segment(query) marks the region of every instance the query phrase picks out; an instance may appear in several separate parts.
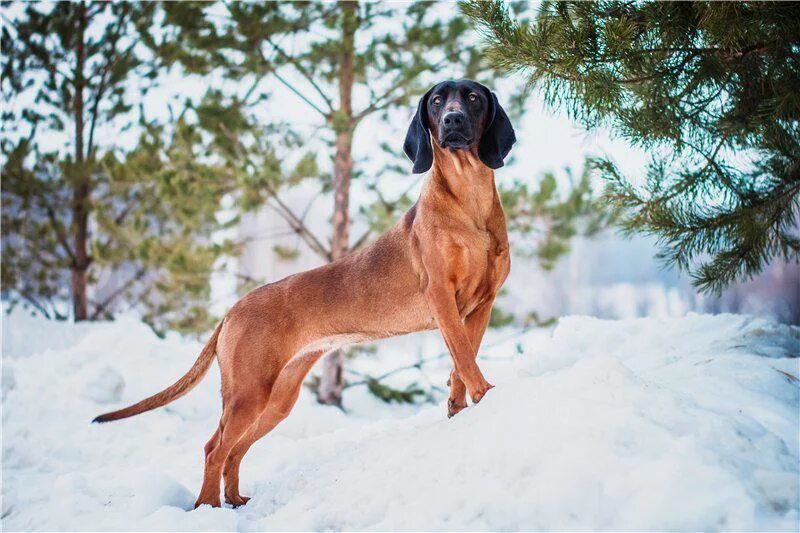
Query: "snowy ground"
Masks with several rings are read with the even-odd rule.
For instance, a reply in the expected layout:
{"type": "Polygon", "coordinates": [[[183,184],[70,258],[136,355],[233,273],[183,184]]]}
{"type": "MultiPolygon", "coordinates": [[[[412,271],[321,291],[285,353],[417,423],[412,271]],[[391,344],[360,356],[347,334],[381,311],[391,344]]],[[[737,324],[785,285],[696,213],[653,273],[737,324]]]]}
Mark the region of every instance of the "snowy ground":
{"type": "MultiPolygon", "coordinates": [[[[191,510],[202,476],[202,449],[219,416],[218,375],[215,369],[195,391],[167,408],[114,424],[90,425],[92,417],[155,392],[183,373],[196,357],[201,344],[173,337],[161,341],[134,320],[79,326],[49,323],[16,314],[4,319],[2,391],[3,395],[2,529],[7,530],[516,530],[521,529],[798,530],[798,389],[800,330],[749,317],[691,315],[685,318],[606,321],[580,317],[563,318],[554,331],[536,330],[517,337],[506,331],[492,335],[481,366],[496,386],[481,403],[448,421],[443,404],[399,407],[382,404],[359,386],[347,392],[348,415],[315,404],[306,392],[288,421],[254,447],[243,463],[242,492],[253,497],[246,507],[191,510]]],[[[385,370],[441,351],[440,341],[430,337],[397,339],[383,344],[378,356],[362,356],[355,368],[372,371],[385,370]]],[[[449,366],[445,358],[426,366],[426,377],[442,386],[449,366]]],[[[424,381],[415,369],[394,379],[424,381]]]]}

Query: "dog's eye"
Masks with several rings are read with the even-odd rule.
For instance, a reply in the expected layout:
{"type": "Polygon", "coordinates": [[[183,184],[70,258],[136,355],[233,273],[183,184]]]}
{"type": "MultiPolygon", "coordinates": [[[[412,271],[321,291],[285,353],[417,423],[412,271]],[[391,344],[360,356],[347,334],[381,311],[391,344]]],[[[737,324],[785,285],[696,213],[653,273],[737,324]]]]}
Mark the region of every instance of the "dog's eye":
{"type": "Polygon", "coordinates": [[[475,93],[473,92],[468,95],[468,99],[472,102],[473,102],[477,101],[478,97],[479,96],[475,93]]]}
{"type": "Polygon", "coordinates": [[[443,101],[443,100],[442,96],[438,95],[437,95],[433,97],[432,102],[435,105],[441,105],[443,101]]]}

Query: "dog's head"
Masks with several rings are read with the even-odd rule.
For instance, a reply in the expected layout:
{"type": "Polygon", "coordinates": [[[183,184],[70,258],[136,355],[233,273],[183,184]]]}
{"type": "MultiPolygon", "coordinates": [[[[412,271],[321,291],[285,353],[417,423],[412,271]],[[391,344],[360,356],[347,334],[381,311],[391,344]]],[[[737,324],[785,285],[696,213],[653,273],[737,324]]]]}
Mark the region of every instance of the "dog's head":
{"type": "Polygon", "coordinates": [[[475,151],[482,162],[493,170],[502,167],[504,159],[516,140],[513,128],[505,112],[498,102],[496,95],[483,85],[470,80],[444,81],[434,86],[420,99],[416,113],[408,130],[404,145],[404,151],[414,164],[413,173],[425,172],[431,167],[433,160],[433,150],[431,138],[441,149],[475,151]]]}

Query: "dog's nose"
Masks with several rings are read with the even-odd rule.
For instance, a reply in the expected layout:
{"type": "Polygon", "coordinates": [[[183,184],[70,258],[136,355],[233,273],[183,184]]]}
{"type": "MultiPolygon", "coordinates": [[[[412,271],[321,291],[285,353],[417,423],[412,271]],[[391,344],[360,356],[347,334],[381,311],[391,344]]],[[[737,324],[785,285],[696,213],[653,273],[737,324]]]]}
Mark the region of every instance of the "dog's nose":
{"type": "Polygon", "coordinates": [[[452,111],[446,113],[442,118],[444,126],[446,130],[454,129],[462,127],[465,118],[463,112],[459,111],[452,111]]]}

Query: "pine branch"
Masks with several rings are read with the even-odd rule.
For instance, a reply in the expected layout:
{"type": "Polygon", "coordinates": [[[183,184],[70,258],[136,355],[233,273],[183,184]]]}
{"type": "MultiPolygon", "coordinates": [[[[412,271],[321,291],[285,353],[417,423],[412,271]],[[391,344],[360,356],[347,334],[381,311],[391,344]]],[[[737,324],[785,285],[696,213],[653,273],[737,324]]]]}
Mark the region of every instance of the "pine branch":
{"type": "Polygon", "coordinates": [[[800,241],[797,236],[798,193],[795,162],[799,161],[798,129],[800,76],[791,52],[800,46],[800,19],[788,15],[798,7],[766,3],[740,4],[732,11],[727,4],[688,4],[611,2],[591,3],[544,1],[532,23],[515,21],[502,1],[460,1],[461,9],[476,21],[489,44],[488,55],[497,67],[526,75],[530,84],[542,83],[548,104],[561,106],[591,129],[606,124],[635,146],[670,149],[668,155],[656,154],[647,169],[647,183],[642,192],[623,178],[609,161],[597,165],[607,180],[606,199],[624,215],[619,220],[625,233],[645,233],[657,236],[662,260],[690,273],[700,291],[718,291],[735,280],[756,274],[775,257],[797,261],[800,241]],[[737,154],[753,154],[752,164],[739,162],[737,154]]]}

